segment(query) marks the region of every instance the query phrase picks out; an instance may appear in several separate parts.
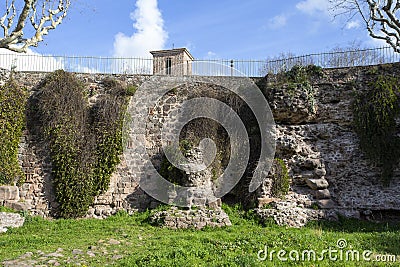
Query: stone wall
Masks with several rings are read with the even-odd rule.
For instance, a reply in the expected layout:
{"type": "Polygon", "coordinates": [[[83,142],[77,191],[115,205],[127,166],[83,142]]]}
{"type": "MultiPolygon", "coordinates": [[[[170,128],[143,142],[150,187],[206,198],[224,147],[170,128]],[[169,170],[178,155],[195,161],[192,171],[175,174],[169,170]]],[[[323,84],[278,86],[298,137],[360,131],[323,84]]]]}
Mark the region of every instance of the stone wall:
{"type": "MultiPolygon", "coordinates": [[[[22,168],[26,175],[26,179],[25,183],[19,186],[7,187],[0,188],[0,205],[5,205],[18,210],[28,210],[32,215],[51,216],[58,206],[53,188],[51,174],[51,162],[49,156],[49,152],[45,144],[36,136],[34,131],[28,127],[24,132],[19,147],[19,158],[22,168]],[[1,191],[15,192],[7,198],[2,198],[1,191]]],[[[151,206],[152,199],[147,196],[138,186],[138,183],[132,178],[133,174],[127,168],[123,158],[116,171],[112,176],[108,191],[95,199],[95,204],[89,209],[88,216],[97,217],[104,217],[115,213],[120,209],[124,209],[130,211],[143,210],[151,206]]],[[[150,76],[129,75],[77,74],[78,78],[85,84],[85,90],[93,96],[88,100],[92,105],[103,92],[102,80],[111,77],[132,85],[139,85],[150,76]]],[[[26,72],[22,73],[15,73],[13,77],[19,84],[27,89],[33,96],[38,90],[38,86],[47,73],[35,73],[26,72]]],[[[9,76],[9,72],[3,70],[0,74],[0,82],[4,82],[9,76]]]]}
{"type": "MultiPolygon", "coordinates": [[[[277,127],[277,143],[276,156],[284,160],[288,167],[292,182],[290,192],[286,199],[295,208],[302,207],[309,208],[318,206],[322,210],[335,210],[347,216],[359,217],[376,210],[400,210],[400,169],[396,169],[394,178],[388,188],[380,184],[378,170],[369,163],[358,146],[358,139],[351,126],[352,119],[351,104],[354,90],[363,90],[363,85],[369,81],[371,71],[389,71],[400,75],[400,64],[394,64],[389,66],[323,70],[324,76],[313,80],[312,108],[310,108],[310,96],[305,95],[299,87],[297,91],[273,84],[274,77],[269,76],[255,80],[266,96],[272,109],[277,127]]],[[[45,145],[27,130],[21,140],[19,158],[26,176],[26,182],[18,187],[0,187],[0,204],[9,206],[43,216],[51,216],[53,208],[57,208],[51,181],[51,165],[45,145]]],[[[103,217],[114,213],[120,209],[132,211],[155,207],[158,203],[144,192],[139,186],[139,181],[146,172],[140,169],[141,159],[137,159],[138,171],[132,170],[123,159],[111,179],[109,190],[104,194],[96,198],[95,203],[89,210],[88,216],[103,217]]],[[[177,94],[171,92],[162,100],[163,104],[146,111],[150,119],[154,119],[153,125],[158,128],[165,118],[173,110],[179,109],[179,102],[184,99],[177,99],[177,94]]],[[[86,89],[95,92],[90,100],[94,102],[102,90],[101,80],[111,75],[78,74],[79,78],[84,82],[86,89]]],[[[14,77],[20,85],[26,87],[34,94],[45,73],[16,73],[14,77]]],[[[159,135],[148,126],[147,131],[147,148],[150,154],[159,155],[159,135]]],[[[150,76],[114,75],[115,78],[128,83],[139,85],[148,80],[150,76]]],[[[268,204],[271,198],[267,193],[258,191],[260,203],[268,204]]],[[[4,81],[9,74],[3,70],[0,74],[0,82],[4,81]]],[[[153,157],[153,164],[160,164],[160,158],[153,157]]],[[[237,198],[244,197],[236,193],[237,198]]],[[[163,78],[159,76],[161,84],[163,78]]]]}
{"type": "MultiPolygon", "coordinates": [[[[298,206],[310,207],[316,203],[320,208],[334,210],[346,216],[359,217],[367,216],[375,211],[384,210],[399,211],[400,207],[400,169],[398,165],[390,186],[384,187],[380,180],[379,169],[371,164],[360,149],[357,136],[352,129],[352,115],[351,104],[356,90],[365,90],[373,75],[379,73],[400,76],[400,64],[389,65],[324,70],[324,75],[320,78],[313,80],[312,84],[314,91],[314,112],[307,111],[307,98],[301,96],[300,92],[282,92],[282,88],[274,88],[273,83],[263,88],[266,92],[270,105],[275,108],[274,117],[277,124],[277,145],[276,156],[283,159],[287,164],[293,181],[288,199],[297,202],[298,206]]],[[[270,78],[266,77],[263,84],[268,84],[270,78]]]]}

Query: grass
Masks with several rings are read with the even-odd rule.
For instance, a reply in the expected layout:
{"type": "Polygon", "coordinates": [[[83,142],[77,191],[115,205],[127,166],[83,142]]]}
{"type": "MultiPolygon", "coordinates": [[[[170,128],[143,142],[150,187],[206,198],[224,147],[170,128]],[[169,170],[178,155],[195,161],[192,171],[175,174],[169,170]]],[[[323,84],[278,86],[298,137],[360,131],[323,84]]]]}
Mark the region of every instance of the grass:
{"type": "Polygon", "coordinates": [[[0,206],[0,212],[12,212],[10,213],[16,212],[14,210],[8,207],[2,206],[0,206]]]}
{"type": "Polygon", "coordinates": [[[84,266],[103,266],[107,265],[120,266],[361,266],[400,266],[400,224],[381,224],[345,219],[341,219],[337,222],[316,222],[299,229],[282,227],[269,223],[263,226],[251,212],[245,212],[236,207],[223,206],[234,224],[230,227],[198,230],[173,230],[153,226],[148,223],[149,212],[130,215],[122,212],[103,220],[90,219],[70,220],[46,220],[36,217],[28,217],[23,227],[10,230],[0,236],[0,262],[17,258],[28,252],[33,252],[32,259],[40,261],[41,255],[52,253],[62,248],[63,257],[58,260],[64,266],[75,266],[78,261],[84,266]],[[386,263],[330,260],[327,254],[324,261],[280,261],[275,253],[272,261],[268,258],[261,262],[257,257],[257,253],[267,247],[269,252],[273,250],[297,251],[314,250],[318,253],[325,249],[337,249],[338,239],[345,239],[348,245],[342,251],[351,250],[371,250],[374,256],[380,254],[389,255],[397,255],[397,263],[390,264],[386,263]],[[83,251],[82,255],[73,255],[74,248],[83,251]],[[90,257],[85,253],[90,250],[95,253],[96,257],[90,257]],[[117,240],[118,245],[110,241],[117,240]]]}

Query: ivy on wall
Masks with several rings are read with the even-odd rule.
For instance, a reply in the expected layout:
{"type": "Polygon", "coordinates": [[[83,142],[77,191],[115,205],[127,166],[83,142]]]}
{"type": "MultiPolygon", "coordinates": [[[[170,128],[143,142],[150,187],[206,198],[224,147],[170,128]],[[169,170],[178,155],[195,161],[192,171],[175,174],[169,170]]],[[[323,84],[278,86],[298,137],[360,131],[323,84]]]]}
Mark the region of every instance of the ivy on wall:
{"type": "Polygon", "coordinates": [[[52,170],[54,187],[57,201],[60,205],[59,215],[62,217],[78,217],[84,215],[90,204],[93,202],[95,181],[93,173],[93,160],[90,153],[93,147],[94,140],[90,134],[87,125],[89,117],[88,110],[83,90],[83,86],[72,74],[61,71],[56,71],[46,77],[42,84],[38,99],[37,108],[43,132],[49,144],[52,164],[52,170]]]}
{"type": "Polygon", "coordinates": [[[272,169],[273,167],[273,180],[271,190],[271,195],[274,197],[282,198],[288,194],[290,186],[290,177],[285,163],[282,159],[276,158],[275,158],[273,162],[272,169]]]}
{"type": "Polygon", "coordinates": [[[377,164],[381,169],[381,179],[384,184],[388,184],[392,178],[394,167],[399,161],[400,157],[400,138],[396,134],[396,119],[400,114],[400,104],[399,99],[400,89],[398,77],[378,75],[373,82],[370,83],[366,90],[356,93],[355,99],[353,105],[353,110],[354,116],[353,121],[355,130],[359,137],[360,141],[360,146],[370,160],[377,164]]]}
{"type": "Polygon", "coordinates": [[[135,87],[124,87],[116,81],[111,79],[107,79],[102,82],[106,89],[106,93],[104,98],[97,102],[95,106],[91,109],[91,113],[93,134],[95,136],[96,140],[95,156],[96,160],[94,168],[94,173],[97,182],[95,190],[95,194],[100,194],[106,191],[110,182],[110,178],[120,161],[120,156],[123,152],[123,127],[125,112],[127,108],[128,102],[127,96],[131,96],[135,93],[136,89],[135,87]]]}
{"type": "Polygon", "coordinates": [[[0,185],[5,184],[23,183],[25,176],[18,162],[18,147],[23,130],[25,126],[25,112],[28,92],[18,86],[11,76],[7,82],[2,86],[0,88],[0,185]]]}
{"type": "Polygon", "coordinates": [[[107,190],[110,181],[110,177],[119,162],[122,151],[122,126],[127,103],[127,90],[117,82],[107,81],[103,83],[107,92],[103,98],[93,107],[89,107],[82,83],[72,74],[59,70],[47,76],[41,85],[36,108],[44,137],[49,143],[53,172],[53,180],[56,193],[56,199],[59,204],[59,217],[70,218],[83,216],[93,202],[94,197],[107,190]]]}

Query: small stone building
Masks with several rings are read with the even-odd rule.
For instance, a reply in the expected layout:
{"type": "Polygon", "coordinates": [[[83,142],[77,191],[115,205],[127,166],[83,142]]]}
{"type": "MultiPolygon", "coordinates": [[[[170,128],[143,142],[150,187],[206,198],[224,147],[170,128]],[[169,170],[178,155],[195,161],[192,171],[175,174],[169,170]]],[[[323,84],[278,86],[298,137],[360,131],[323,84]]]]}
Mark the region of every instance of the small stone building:
{"type": "Polygon", "coordinates": [[[175,49],[154,51],[149,52],[153,55],[153,74],[158,75],[172,75],[177,76],[188,75],[192,75],[192,62],[194,59],[193,57],[186,48],[179,48],[175,49]]]}

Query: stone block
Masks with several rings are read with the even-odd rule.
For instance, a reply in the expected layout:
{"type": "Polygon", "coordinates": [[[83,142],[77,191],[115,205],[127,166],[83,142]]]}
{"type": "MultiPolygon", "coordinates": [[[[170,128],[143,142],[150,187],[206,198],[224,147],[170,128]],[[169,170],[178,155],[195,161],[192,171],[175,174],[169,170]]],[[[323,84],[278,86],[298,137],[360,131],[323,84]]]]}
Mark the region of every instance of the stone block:
{"type": "Polygon", "coordinates": [[[323,189],[321,190],[317,190],[315,191],[315,195],[316,199],[329,199],[331,198],[330,191],[327,189],[323,189]]]}
{"type": "Polygon", "coordinates": [[[93,208],[89,208],[87,214],[88,217],[94,217],[95,213],[95,209],[93,208]]]}
{"type": "Polygon", "coordinates": [[[18,201],[20,197],[19,194],[19,188],[16,186],[0,186],[0,200],[14,200],[18,201]]]}
{"type": "Polygon", "coordinates": [[[5,201],[4,202],[4,206],[8,207],[17,211],[26,211],[30,209],[31,207],[31,205],[29,203],[25,202],[21,202],[13,200],[7,200],[5,201]]]}
{"type": "MultiPolygon", "coordinates": [[[[42,203],[38,203],[35,208],[35,209],[44,211],[44,210],[48,209],[48,205],[49,207],[48,203],[44,202],[40,202],[42,203]]],[[[22,201],[21,203],[23,203],[22,201]]]]}
{"type": "Polygon", "coordinates": [[[207,199],[205,198],[193,198],[192,203],[193,205],[198,207],[202,207],[206,206],[207,199]]]}
{"type": "Polygon", "coordinates": [[[130,187],[124,187],[122,191],[123,194],[127,194],[132,193],[133,189],[130,187]]]}
{"type": "Polygon", "coordinates": [[[321,200],[318,200],[317,203],[318,207],[322,209],[331,209],[335,207],[336,205],[336,203],[330,199],[325,199],[321,200]]]}
{"type": "Polygon", "coordinates": [[[208,203],[208,207],[212,209],[217,209],[221,207],[222,202],[220,198],[219,197],[216,201],[208,203]]]}
{"type": "Polygon", "coordinates": [[[0,232],[4,232],[8,230],[6,229],[10,227],[16,228],[14,227],[20,227],[24,224],[25,218],[20,215],[16,213],[14,213],[0,212],[0,232]]]}
{"type": "Polygon", "coordinates": [[[258,207],[261,208],[266,205],[270,204],[271,203],[280,201],[280,199],[278,198],[270,198],[266,197],[264,198],[258,198],[258,207]]]}
{"type": "Polygon", "coordinates": [[[328,188],[329,184],[326,179],[322,178],[318,178],[320,179],[306,179],[306,183],[311,189],[316,190],[324,189],[328,188]]]}
{"type": "Polygon", "coordinates": [[[319,177],[322,177],[326,175],[326,171],[325,168],[318,168],[315,170],[315,174],[319,177]]]}
{"type": "Polygon", "coordinates": [[[315,172],[311,171],[304,171],[302,172],[301,173],[301,177],[306,180],[307,179],[313,179],[315,176],[315,172]]]}
{"type": "Polygon", "coordinates": [[[317,158],[309,158],[305,160],[302,165],[304,165],[301,167],[308,169],[313,169],[317,168],[321,166],[321,160],[317,158]]]}
{"type": "Polygon", "coordinates": [[[104,194],[105,195],[101,195],[96,198],[95,203],[98,205],[106,205],[112,202],[112,195],[108,195],[104,194]]]}

